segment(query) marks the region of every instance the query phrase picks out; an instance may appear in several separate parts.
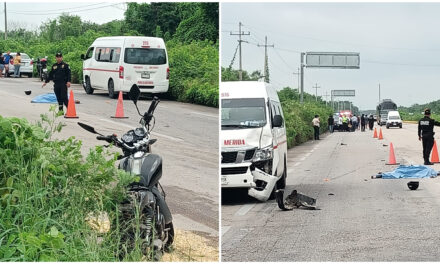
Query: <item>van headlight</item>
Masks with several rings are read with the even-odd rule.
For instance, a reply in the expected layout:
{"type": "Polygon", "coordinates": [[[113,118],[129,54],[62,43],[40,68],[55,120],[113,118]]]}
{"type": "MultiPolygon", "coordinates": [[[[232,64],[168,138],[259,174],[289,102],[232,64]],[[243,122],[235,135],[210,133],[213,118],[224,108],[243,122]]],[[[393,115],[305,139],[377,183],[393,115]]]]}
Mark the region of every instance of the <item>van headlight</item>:
{"type": "Polygon", "coordinates": [[[254,162],[256,162],[264,160],[268,160],[273,158],[273,147],[271,146],[269,146],[261,149],[257,149],[254,156],[253,161],[254,162]]]}

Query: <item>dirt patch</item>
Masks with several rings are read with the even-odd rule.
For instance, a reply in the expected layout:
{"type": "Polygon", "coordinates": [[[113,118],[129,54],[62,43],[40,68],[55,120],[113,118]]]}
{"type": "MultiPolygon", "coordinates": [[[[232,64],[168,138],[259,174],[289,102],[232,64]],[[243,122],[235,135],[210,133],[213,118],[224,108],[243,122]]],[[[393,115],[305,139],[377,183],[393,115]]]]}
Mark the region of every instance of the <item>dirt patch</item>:
{"type": "Polygon", "coordinates": [[[162,259],[163,262],[218,262],[219,258],[218,247],[214,247],[210,245],[209,240],[199,235],[189,231],[179,230],[175,230],[175,240],[173,244],[173,250],[169,253],[165,253],[162,259]]]}

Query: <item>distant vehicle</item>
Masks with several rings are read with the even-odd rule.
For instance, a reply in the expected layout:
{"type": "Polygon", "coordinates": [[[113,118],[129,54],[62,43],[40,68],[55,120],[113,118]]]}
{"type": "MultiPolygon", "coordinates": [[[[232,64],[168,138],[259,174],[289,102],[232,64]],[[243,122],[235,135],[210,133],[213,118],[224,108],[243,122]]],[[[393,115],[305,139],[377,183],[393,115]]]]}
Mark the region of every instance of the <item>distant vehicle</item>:
{"type": "Polygon", "coordinates": [[[334,128],[332,129],[337,130],[339,130],[340,129],[338,121],[339,121],[339,116],[341,115],[337,112],[338,113],[334,113],[333,117],[334,121],[334,128]]]}
{"type": "Polygon", "coordinates": [[[263,82],[249,81],[225,82],[220,83],[221,105],[221,129],[220,133],[221,147],[221,188],[247,188],[249,195],[261,201],[267,201],[275,189],[284,189],[286,185],[287,171],[287,140],[282,108],[276,90],[269,84],[263,82]]]}
{"type": "Polygon", "coordinates": [[[388,114],[386,123],[386,127],[387,129],[390,127],[397,127],[402,128],[402,121],[400,115],[398,111],[389,111],[388,114]]]}
{"type": "Polygon", "coordinates": [[[381,125],[386,125],[389,111],[396,111],[397,109],[397,105],[390,99],[383,99],[378,105],[376,108],[377,121],[378,125],[383,126],[381,125]]]}
{"type": "MultiPolygon", "coordinates": [[[[33,60],[25,53],[21,53],[21,60],[20,73],[20,77],[22,77],[24,75],[28,76],[29,78],[32,77],[33,71],[33,60]]],[[[8,76],[10,76],[14,74],[14,69],[13,60],[10,60],[8,76]]],[[[16,52],[12,53],[12,51],[10,54],[14,59],[16,55],[16,52]]],[[[5,53],[4,53],[3,56],[7,54],[5,53]]]]}
{"type": "Polygon", "coordinates": [[[169,68],[167,51],[164,42],[162,38],[148,37],[136,37],[118,36],[116,37],[105,37],[97,38],[89,48],[86,54],[80,55],[83,62],[83,86],[87,94],[92,94],[95,89],[100,89],[107,90],[110,98],[116,98],[119,91],[128,92],[134,84],[136,85],[142,93],[158,94],[167,92],[169,87],[169,68]]]}

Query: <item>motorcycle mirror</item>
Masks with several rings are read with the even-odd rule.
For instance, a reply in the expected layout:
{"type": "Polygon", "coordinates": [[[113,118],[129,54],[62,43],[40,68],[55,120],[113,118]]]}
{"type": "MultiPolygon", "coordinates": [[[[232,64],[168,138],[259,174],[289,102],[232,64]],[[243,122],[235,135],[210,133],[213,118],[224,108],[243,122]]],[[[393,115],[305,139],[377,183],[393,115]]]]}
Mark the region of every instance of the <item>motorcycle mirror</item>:
{"type": "Polygon", "coordinates": [[[130,99],[132,100],[135,105],[139,115],[142,116],[142,115],[139,110],[137,104],[138,98],[139,100],[140,93],[140,89],[135,85],[133,85],[130,90],[128,94],[130,99]]]}
{"type": "Polygon", "coordinates": [[[92,133],[101,135],[100,133],[96,132],[94,128],[86,124],[79,122],[78,121],[78,125],[82,127],[84,129],[92,133]]]}

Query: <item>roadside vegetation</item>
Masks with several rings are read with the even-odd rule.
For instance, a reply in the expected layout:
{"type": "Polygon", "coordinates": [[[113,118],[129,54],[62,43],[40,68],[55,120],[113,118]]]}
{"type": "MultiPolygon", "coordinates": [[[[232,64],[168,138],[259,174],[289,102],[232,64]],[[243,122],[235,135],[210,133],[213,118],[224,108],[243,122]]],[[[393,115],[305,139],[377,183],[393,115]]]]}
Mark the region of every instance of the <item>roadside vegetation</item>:
{"type": "Polygon", "coordinates": [[[166,43],[169,56],[170,72],[170,89],[168,94],[169,98],[180,101],[218,107],[218,3],[128,3],[124,20],[115,20],[101,25],[81,20],[80,16],[73,16],[64,14],[53,20],[49,20],[36,31],[31,31],[21,28],[16,28],[8,32],[8,39],[0,42],[0,51],[24,52],[34,59],[48,56],[49,65],[55,62],[54,56],[56,52],[62,52],[65,61],[72,67],[72,82],[77,83],[82,83],[82,61],[79,55],[84,54],[96,38],[106,36],[151,36],[164,38],[166,43]]]}
{"type": "Polygon", "coordinates": [[[399,105],[398,110],[401,116],[402,120],[407,121],[417,121],[424,117],[424,111],[427,107],[431,109],[431,118],[435,119],[436,121],[440,121],[440,100],[436,100],[425,104],[415,104],[409,107],[400,106],[399,105]]]}
{"type": "MultiPolygon", "coordinates": [[[[320,116],[321,124],[320,129],[320,133],[328,132],[327,120],[329,116],[333,114],[333,109],[329,106],[319,97],[317,98],[313,95],[304,92],[304,103],[300,105],[300,95],[297,90],[289,87],[285,87],[280,91],[278,93],[282,106],[285,120],[288,148],[298,145],[307,141],[313,139],[313,131],[312,120],[316,114],[320,116]]],[[[238,70],[222,67],[222,81],[238,81],[238,70]]],[[[262,78],[261,73],[262,72],[256,71],[250,74],[244,70],[242,75],[244,81],[257,81],[262,78]]]]}
{"type": "MultiPolygon", "coordinates": [[[[31,124],[24,119],[0,117],[0,180],[0,261],[119,261],[121,255],[125,261],[139,261],[143,256],[138,242],[133,251],[126,253],[127,247],[121,240],[122,229],[119,220],[118,206],[125,197],[125,186],[136,179],[128,174],[115,168],[116,154],[108,153],[102,146],[91,149],[88,155],[84,157],[80,152],[81,142],[72,137],[65,140],[52,140],[52,134],[61,131],[63,124],[56,122],[55,106],[52,106],[50,116],[41,114],[41,121],[36,124],[31,124]],[[98,215],[105,215],[104,219],[97,220],[98,215]]],[[[152,259],[153,255],[146,258],[152,259]]]]}

